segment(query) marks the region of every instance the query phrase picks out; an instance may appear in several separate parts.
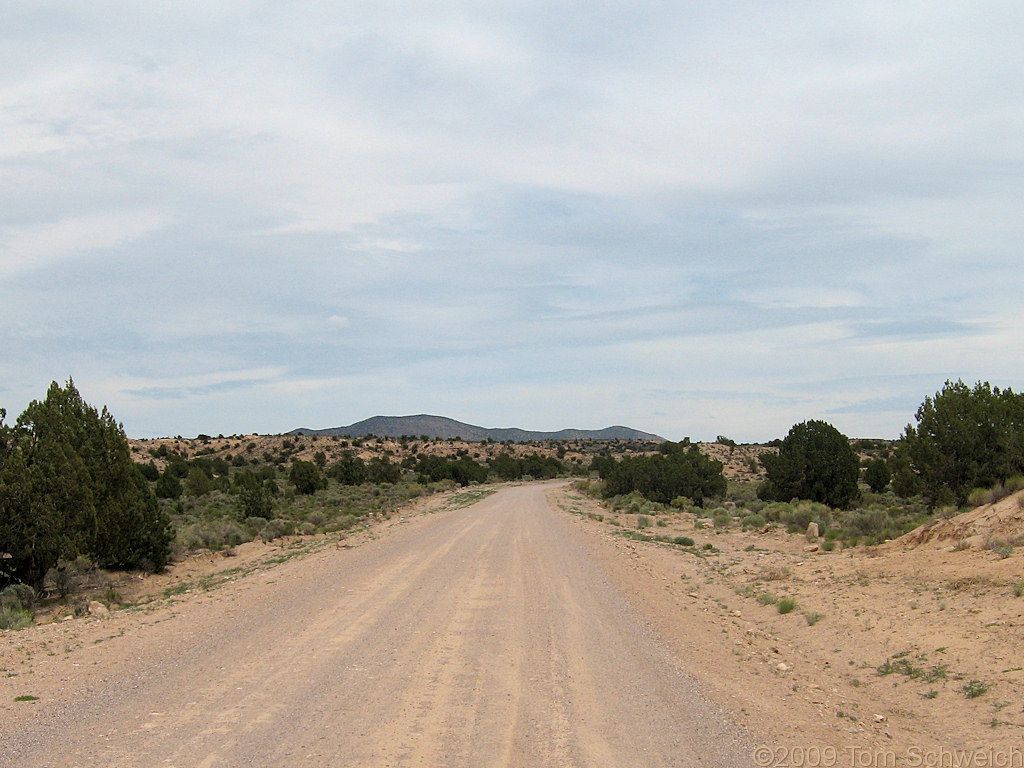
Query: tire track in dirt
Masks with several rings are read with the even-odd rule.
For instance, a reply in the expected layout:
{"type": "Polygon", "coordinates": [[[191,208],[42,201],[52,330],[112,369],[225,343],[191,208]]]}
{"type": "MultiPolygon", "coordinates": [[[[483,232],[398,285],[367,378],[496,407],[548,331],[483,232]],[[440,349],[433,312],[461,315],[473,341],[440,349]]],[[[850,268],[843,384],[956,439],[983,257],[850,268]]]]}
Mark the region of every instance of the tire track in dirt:
{"type": "Polygon", "coordinates": [[[131,627],[110,651],[137,650],[120,680],[108,670],[83,691],[70,684],[65,698],[40,710],[0,746],[0,765],[79,766],[346,766],[473,766],[749,766],[739,735],[707,702],[586,556],[575,529],[548,506],[543,484],[509,487],[471,507],[421,517],[355,549],[322,552],[279,566],[262,582],[226,586],[207,600],[177,604],[173,615],[159,624],[131,627]]]}

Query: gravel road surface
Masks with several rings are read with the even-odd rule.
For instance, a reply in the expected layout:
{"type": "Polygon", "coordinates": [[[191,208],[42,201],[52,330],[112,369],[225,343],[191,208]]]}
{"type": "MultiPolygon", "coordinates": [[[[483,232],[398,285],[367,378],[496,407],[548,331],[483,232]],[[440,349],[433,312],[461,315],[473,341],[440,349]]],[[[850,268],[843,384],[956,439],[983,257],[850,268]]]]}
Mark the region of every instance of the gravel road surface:
{"type": "Polygon", "coordinates": [[[0,766],[225,767],[229,766],[330,766],[472,768],[723,766],[752,765],[745,736],[701,694],[684,667],[702,663],[700,658],[674,658],[587,554],[581,529],[547,503],[548,484],[507,487],[473,506],[414,516],[355,549],[326,549],[149,613],[118,611],[103,623],[110,636],[63,658],[58,649],[33,672],[48,693],[37,701],[0,711],[0,766]]]}

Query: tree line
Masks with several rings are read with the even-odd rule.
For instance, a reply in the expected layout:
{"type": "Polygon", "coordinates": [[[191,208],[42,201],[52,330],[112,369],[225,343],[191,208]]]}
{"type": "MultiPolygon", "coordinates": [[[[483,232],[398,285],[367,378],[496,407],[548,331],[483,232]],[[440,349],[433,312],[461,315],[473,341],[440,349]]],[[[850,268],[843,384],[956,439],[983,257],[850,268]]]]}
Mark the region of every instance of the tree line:
{"type": "Polygon", "coordinates": [[[635,491],[652,501],[668,504],[678,497],[686,497],[700,505],[705,498],[723,495],[727,491],[722,462],[710,458],[701,453],[697,446],[685,441],[681,443],[666,442],[659,445],[657,453],[650,456],[626,457],[618,461],[610,456],[597,456],[592,464],[592,470],[597,472],[605,484],[604,492],[606,496],[626,495],[635,491]]]}
{"type": "MultiPolygon", "coordinates": [[[[1024,395],[983,382],[970,387],[961,381],[947,381],[939,393],[926,397],[915,413],[915,424],[908,424],[889,455],[869,460],[863,468],[849,438],[826,421],[810,420],[794,425],[785,438],[773,443],[779,450],[759,457],[765,476],[757,495],[767,501],[807,500],[845,509],[861,500],[861,480],[871,491],[879,494],[890,487],[899,497],[921,497],[930,505],[966,503],[973,490],[995,486],[1024,473],[1024,395]]],[[[596,457],[592,467],[604,481],[605,496],[625,495],[635,491],[652,501],[667,503],[680,495],[696,502],[725,493],[721,464],[706,459],[686,442],[663,444],[656,455],[618,459],[608,456],[596,457]]],[[[718,443],[736,445],[719,435],[718,443]]]]}
{"type": "MultiPolygon", "coordinates": [[[[38,584],[59,561],[84,555],[102,567],[160,570],[169,560],[174,532],[168,515],[158,504],[157,497],[173,500],[186,493],[197,497],[218,489],[234,495],[245,517],[270,517],[279,488],[273,467],[236,471],[224,458],[187,458],[165,451],[163,472],[152,463],[133,464],[124,431],[105,408],[98,410],[84,401],[70,379],[64,386],[52,383],[43,401],[33,401],[11,426],[5,423],[6,412],[0,408],[0,584],[11,582],[38,584]]],[[[897,495],[922,497],[931,505],[965,503],[974,489],[997,485],[1024,473],[1024,396],[982,381],[972,386],[948,380],[940,391],[925,399],[891,451],[862,466],[850,440],[827,422],[813,420],[794,425],[784,439],[775,442],[779,452],[761,455],[765,478],[757,494],[768,501],[812,500],[837,508],[850,507],[860,499],[862,482],[876,493],[891,488],[897,495]]],[[[395,483],[405,474],[424,484],[447,480],[463,485],[495,479],[551,478],[567,469],[555,456],[499,454],[486,463],[468,457],[407,456],[401,464],[380,455],[367,461],[348,451],[330,466],[320,451],[312,462],[293,458],[287,478],[298,494],[315,494],[331,480],[343,485],[395,483]]],[[[682,496],[697,504],[726,494],[722,463],[709,458],[686,440],[661,444],[653,454],[614,458],[609,454],[596,456],[589,470],[601,476],[608,497],[637,492],[654,502],[669,503],[682,496]]]]}

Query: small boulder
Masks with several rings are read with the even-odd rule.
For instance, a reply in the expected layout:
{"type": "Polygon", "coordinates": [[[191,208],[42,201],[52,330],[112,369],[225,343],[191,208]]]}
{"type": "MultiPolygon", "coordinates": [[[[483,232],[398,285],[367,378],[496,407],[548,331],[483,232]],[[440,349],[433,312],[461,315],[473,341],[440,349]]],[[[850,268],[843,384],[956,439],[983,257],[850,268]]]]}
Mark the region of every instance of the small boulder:
{"type": "Polygon", "coordinates": [[[806,535],[807,541],[816,541],[819,537],[819,528],[817,522],[812,521],[808,525],[806,535]]]}
{"type": "Polygon", "coordinates": [[[104,618],[110,615],[109,609],[101,602],[94,600],[88,604],[88,615],[104,618]]]}

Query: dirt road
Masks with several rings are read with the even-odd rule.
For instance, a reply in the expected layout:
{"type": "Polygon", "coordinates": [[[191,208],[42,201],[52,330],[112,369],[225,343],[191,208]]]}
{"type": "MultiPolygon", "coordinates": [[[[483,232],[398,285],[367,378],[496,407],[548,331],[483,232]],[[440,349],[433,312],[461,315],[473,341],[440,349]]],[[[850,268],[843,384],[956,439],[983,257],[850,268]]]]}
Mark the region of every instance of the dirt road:
{"type": "Polygon", "coordinates": [[[726,717],[706,700],[663,642],[648,629],[585,550],[578,526],[546,502],[547,485],[509,487],[473,506],[409,518],[379,538],[352,549],[330,548],[150,613],[119,611],[100,623],[96,642],[71,650],[56,645],[4,689],[45,696],[0,711],[0,766],[172,766],[418,766],[625,767],[750,765],[750,746],[726,717]]]}

